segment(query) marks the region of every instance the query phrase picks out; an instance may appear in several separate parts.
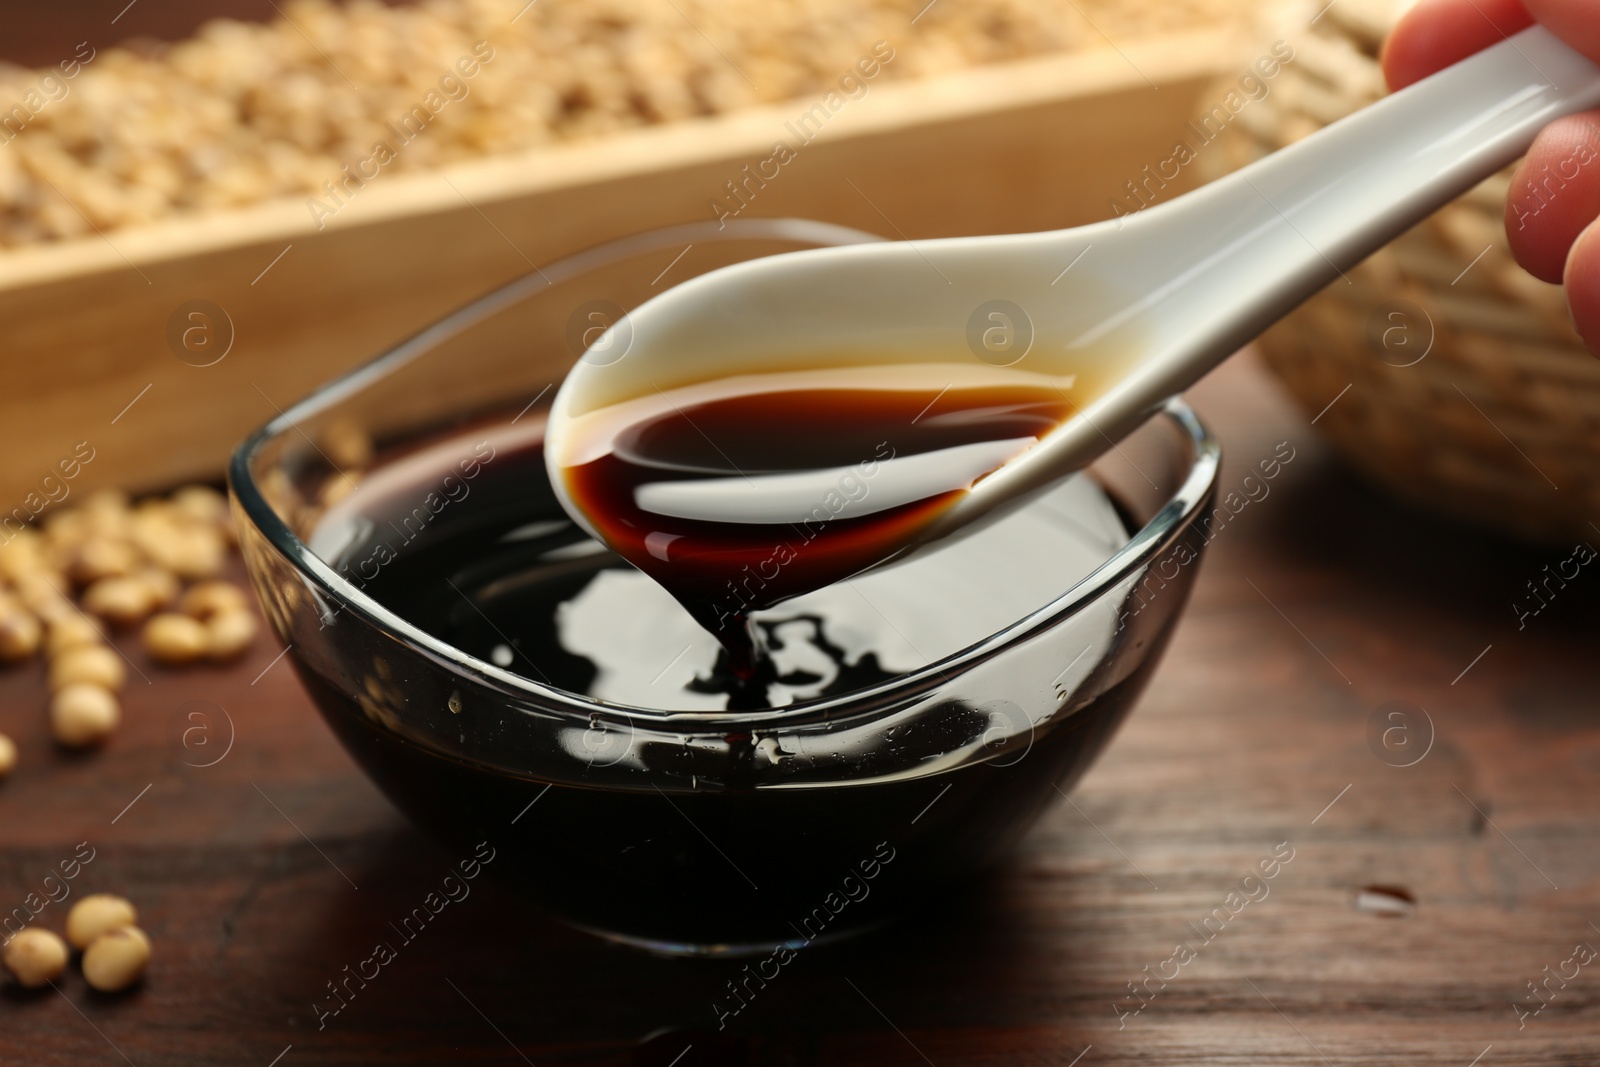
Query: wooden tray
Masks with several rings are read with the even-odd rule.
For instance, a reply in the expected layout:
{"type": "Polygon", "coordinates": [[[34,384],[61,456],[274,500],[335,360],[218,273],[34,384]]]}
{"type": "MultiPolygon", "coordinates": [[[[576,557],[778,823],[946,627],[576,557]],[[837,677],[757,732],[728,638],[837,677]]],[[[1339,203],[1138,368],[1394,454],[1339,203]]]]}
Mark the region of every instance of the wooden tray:
{"type": "MultiPolygon", "coordinates": [[[[709,203],[745,164],[763,160],[810,101],[800,101],[410,175],[380,175],[320,230],[304,200],[285,200],[81,240],[0,253],[0,323],[4,323],[0,513],[63,488],[46,477],[84,441],[94,456],[65,487],[70,494],[108,483],[137,489],[218,476],[235,441],[321,382],[354,366],[466,300],[555,257],[635,231],[714,216],[709,203]],[[169,319],[193,301],[208,301],[225,312],[208,324],[220,361],[208,366],[169,340],[169,319]]],[[[1111,201],[1146,164],[1164,159],[1234,42],[1226,33],[1158,37],[1140,44],[962,71],[930,81],[881,85],[848,106],[759,193],[743,216],[802,216],[908,238],[1033,230],[1081,224],[1109,216],[1111,201]]],[[[1175,196],[1195,181],[1186,171],[1166,192],[1175,196]]],[[[207,329],[202,319],[180,321],[178,329],[207,329]]]]}

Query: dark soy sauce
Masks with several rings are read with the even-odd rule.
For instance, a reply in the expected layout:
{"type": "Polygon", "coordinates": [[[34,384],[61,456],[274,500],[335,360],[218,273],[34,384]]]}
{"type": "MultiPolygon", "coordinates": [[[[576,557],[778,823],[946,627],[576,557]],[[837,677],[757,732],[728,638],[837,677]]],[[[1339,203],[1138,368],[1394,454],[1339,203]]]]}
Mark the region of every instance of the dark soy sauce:
{"type": "Polygon", "coordinates": [[[769,680],[759,632],[749,626],[750,614],[858,573],[895,556],[973,481],[1057,427],[1073,409],[1063,391],[1051,385],[1015,384],[921,389],[801,388],[696,399],[696,389],[679,390],[633,421],[606,420],[586,432],[606,439],[581,442],[580,455],[599,455],[561,470],[569,495],[607,546],[665,587],[726,648],[732,673],[759,692],[769,680]],[[774,475],[788,475],[783,501],[752,522],[750,500],[773,495],[774,475]],[[673,499],[672,490],[710,484],[712,498],[673,499]],[[907,477],[908,461],[920,459],[919,474],[907,477]],[[698,517],[722,508],[727,518],[698,517]],[[669,512],[689,508],[695,518],[669,512]]]}
{"type": "MultiPolygon", "coordinates": [[[[688,756],[678,743],[647,741],[634,750],[643,767],[637,788],[586,785],[583,760],[555,753],[540,763],[543,726],[529,726],[530,738],[484,730],[482,710],[469,702],[459,713],[463,749],[532,751],[516,775],[433,749],[300,660],[300,676],[345,745],[398,806],[465,856],[486,839],[498,850],[490,870],[573,923],[654,944],[765,944],[823,939],[905,915],[996,860],[1092,761],[1138,695],[1157,656],[1077,709],[995,749],[991,758],[930,776],[923,761],[982,741],[996,722],[984,709],[955,700],[900,732],[863,742],[848,780],[801,789],[758,788],[724,765],[713,780],[674,772],[688,756]]],[[[312,537],[313,550],[403,619],[474,657],[571,692],[629,697],[662,708],[721,707],[745,690],[709,657],[716,644],[659,588],[569,520],[550,489],[537,437],[493,437],[493,453],[468,435],[379,462],[359,488],[328,512],[312,537]],[[467,492],[419,524],[415,510],[473,455],[483,461],[467,492]],[[663,674],[687,635],[701,638],[700,659],[663,674]]],[[[824,591],[754,618],[777,674],[770,693],[803,697],[854,689],[922,662],[896,643],[904,630],[927,657],[952,652],[1041,604],[1127,541],[1127,530],[1099,488],[1088,482],[1054,517],[1047,499],[993,528],[917,560],[855,580],[892,619],[890,623],[849,591],[824,591]],[[1039,576],[1077,553],[1076,570],[1039,576]],[[922,610],[918,596],[945,603],[946,611],[922,610]]],[[[1091,608],[1109,641],[1118,605],[1091,608]]],[[[378,640],[372,658],[393,656],[378,640]]]]}

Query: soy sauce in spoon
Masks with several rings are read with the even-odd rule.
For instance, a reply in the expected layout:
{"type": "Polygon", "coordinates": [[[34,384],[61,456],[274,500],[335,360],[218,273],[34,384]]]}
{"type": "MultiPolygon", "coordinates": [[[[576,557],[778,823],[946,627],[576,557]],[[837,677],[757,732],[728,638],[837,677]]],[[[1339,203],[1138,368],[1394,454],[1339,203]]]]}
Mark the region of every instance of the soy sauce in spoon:
{"type": "Polygon", "coordinates": [[[1074,405],[1058,381],[1019,372],[952,373],[949,366],[796,372],[704,383],[658,393],[578,421],[558,476],[601,540],[673,593],[696,620],[723,643],[732,672],[754,684],[760,660],[748,627],[749,614],[860,572],[893,556],[976,479],[1032,446],[1068,416],[1074,405]]]}

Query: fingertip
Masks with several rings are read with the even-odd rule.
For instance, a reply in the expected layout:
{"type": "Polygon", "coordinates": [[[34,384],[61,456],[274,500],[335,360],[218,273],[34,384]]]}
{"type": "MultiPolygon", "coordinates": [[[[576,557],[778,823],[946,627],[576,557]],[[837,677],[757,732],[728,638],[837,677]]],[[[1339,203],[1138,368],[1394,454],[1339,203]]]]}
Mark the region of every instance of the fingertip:
{"type": "Polygon", "coordinates": [[[1532,18],[1519,0],[1420,0],[1399,19],[1384,44],[1380,58],[1390,90],[1399,90],[1502,40],[1532,24],[1532,18]]]}
{"type": "Polygon", "coordinates": [[[1600,221],[1590,224],[1579,236],[1572,246],[1563,277],[1568,304],[1575,327],[1591,352],[1600,357],[1600,221]]]}
{"type": "Polygon", "coordinates": [[[1568,44],[1593,60],[1600,63],[1600,17],[1592,0],[1526,0],[1528,9],[1542,23],[1568,44]]]}
{"type": "Polygon", "coordinates": [[[1518,262],[1534,276],[1551,283],[1562,281],[1575,240],[1600,216],[1600,110],[1559,119],[1542,131],[1514,173],[1507,199],[1505,216],[1508,238],[1518,262]]]}

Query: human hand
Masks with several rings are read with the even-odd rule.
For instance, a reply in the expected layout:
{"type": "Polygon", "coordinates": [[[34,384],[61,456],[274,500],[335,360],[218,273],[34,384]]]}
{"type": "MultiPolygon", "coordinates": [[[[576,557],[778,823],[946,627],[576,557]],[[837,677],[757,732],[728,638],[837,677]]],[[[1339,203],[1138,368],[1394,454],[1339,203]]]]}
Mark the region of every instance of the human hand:
{"type": "MultiPolygon", "coordinates": [[[[1590,111],[1556,120],[1542,131],[1514,174],[1506,208],[1506,224],[1512,252],[1525,270],[1546,281],[1563,283],[1575,324],[1591,351],[1600,354],[1600,177],[1600,111],[1590,111]]],[[[1600,62],[1600,0],[1421,0],[1398,21],[1385,46],[1382,61],[1389,87],[1397,90],[1538,22],[1595,62],[1600,62]]]]}

